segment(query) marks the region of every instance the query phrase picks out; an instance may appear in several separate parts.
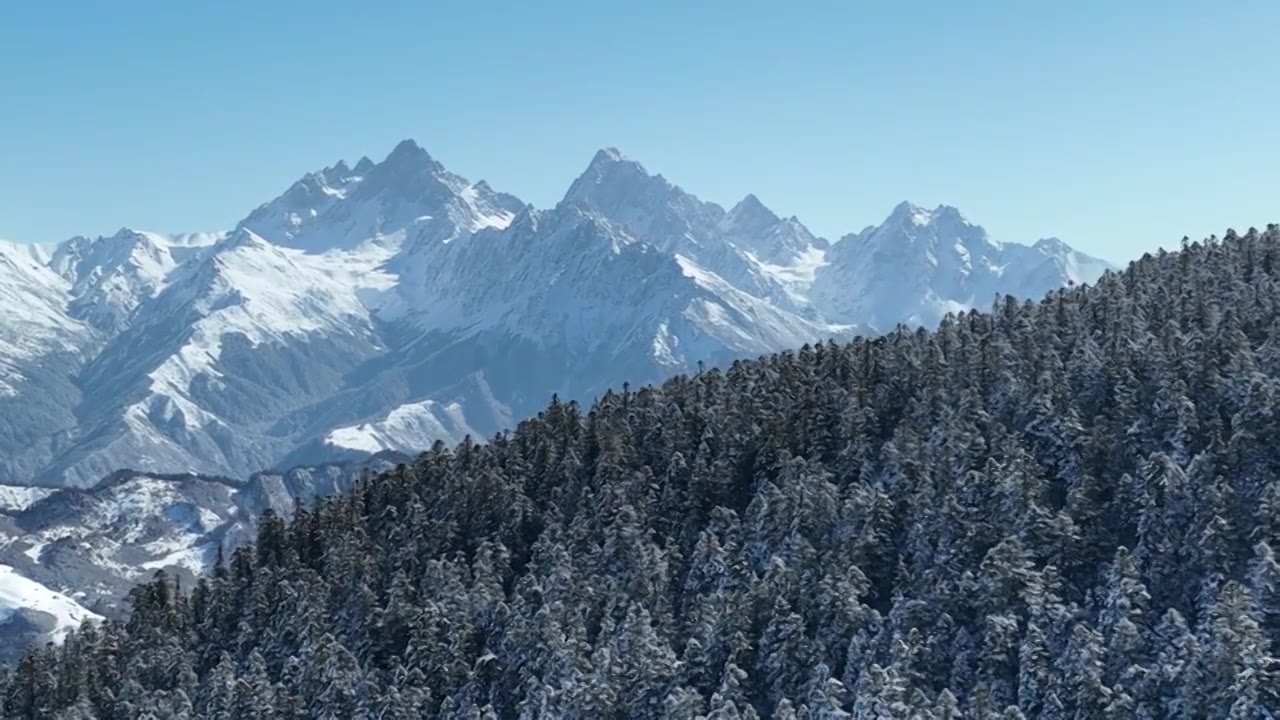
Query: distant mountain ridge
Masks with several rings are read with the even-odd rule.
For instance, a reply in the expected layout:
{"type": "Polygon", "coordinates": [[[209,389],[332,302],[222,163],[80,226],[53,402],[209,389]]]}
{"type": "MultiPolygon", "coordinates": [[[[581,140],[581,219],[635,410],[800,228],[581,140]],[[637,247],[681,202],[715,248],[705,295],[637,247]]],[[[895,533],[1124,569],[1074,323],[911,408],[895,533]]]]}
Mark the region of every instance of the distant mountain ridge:
{"type": "Polygon", "coordinates": [[[161,475],[122,470],[107,476],[91,488],[50,489],[0,486],[0,621],[0,662],[12,660],[24,647],[58,639],[87,616],[119,618],[126,612],[124,598],[132,587],[161,569],[190,583],[213,563],[220,549],[228,552],[252,540],[262,513],[270,511],[282,517],[291,517],[296,500],[309,505],[316,497],[337,495],[349,489],[363,474],[385,472],[409,457],[382,451],[362,461],[293,468],[285,472],[258,472],[246,480],[194,474],[161,475]]]}
{"type": "Polygon", "coordinates": [[[86,487],[117,469],[246,477],[259,469],[348,458],[383,449],[411,451],[471,434],[485,436],[540,408],[551,395],[587,399],[614,383],[652,381],[697,366],[767,353],[830,337],[882,331],[900,322],[933,324],[947,312],[988,305],[998,292],[1033,297],[1069,282],[1091,282],[1109,266],[1054,240],[1030,246],[998,243],[952,207],[927,211],[904,202],[882,224],[831,242],[815,236],[795,217],[781,218],[751,194],[729,209],[698,198],[613,149],[601,150],[554,208],[541,209],[449,171],[413,141],[403,141],[382,161],[340,162],[304,177],[226,232],[174,236],[124,229],[109,237],[74,238],[53,247],[0,243],[0,301],[13,310],[0,319],[0,484],[86,487]]]}

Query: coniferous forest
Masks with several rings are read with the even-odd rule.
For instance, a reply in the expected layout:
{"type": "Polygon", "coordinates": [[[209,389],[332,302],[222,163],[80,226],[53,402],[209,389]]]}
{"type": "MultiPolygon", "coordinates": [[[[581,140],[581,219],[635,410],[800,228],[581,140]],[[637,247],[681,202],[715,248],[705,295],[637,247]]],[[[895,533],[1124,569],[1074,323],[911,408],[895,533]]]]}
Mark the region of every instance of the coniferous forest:
{"type": "Polygon", "coordinates": [[[85,626],[60,645],[34,652],[0,679],[4,718],[493,718],[708,718],[1005,718],[1280,718],[1280,230],[1274,227],[1149,255],[1091,287],[1067,288],[1037,302],[998,299],[990,312],[950,316],[934,331],[906,329],[844,345],[823,344],[671,380],[658,388],[617,388],[587,408],[561,401],[487,443],[435,448],[390,474],[364,479],[352,493],[262,520],[256,543],[228,554],[192,588],[161,575],[134,590],[129,620],[85,626]]]}

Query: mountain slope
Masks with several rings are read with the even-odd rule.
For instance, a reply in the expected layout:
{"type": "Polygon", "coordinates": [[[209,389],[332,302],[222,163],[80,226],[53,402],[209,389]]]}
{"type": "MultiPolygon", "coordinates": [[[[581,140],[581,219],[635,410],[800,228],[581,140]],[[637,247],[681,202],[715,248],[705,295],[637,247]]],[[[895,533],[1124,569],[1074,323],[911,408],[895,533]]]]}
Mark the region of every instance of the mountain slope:
{"type": "MultiPolygon", "coordinates": [[[[253,539],[260,515],[268,510],[286,518],[293,513],[295,500],[308,504],[318,497],[334,495],[349,489],[362,475],[390,470],[408,457],[382,453],[361,463],[298,467],[285,472],[258,472],[244,482],[209,475],[150,475],[128,471],[116,472],[91,488],[23,492],[26,488],[0,487],[0,496],[7,498],[0,517],[0,636],[15,635],[10,641],[15,648],[21,645],[15,631],[25,623],[6,629],[3,609],[48,612],[45,594],[19,591],[40,587],[61,597],[74,596],[74,603],[105,617],[122,618],[128,590],[161,569],[188,582],[212,566],[220,548],[229,552],[253,539]],[[17,590],[6,595],[3,588],[6,576],[17,590]]],[[[56,633],[79,624],[82,618],[58,624],[56,633]]]]}
{"type": "Polygon", "coordinates": [[[0,565],[0,659],[6,662],[13,662],[20,658],[24,649],[48,643],[61,643],[66,635],[86,622],[97,622],[103,618],[86,609],[70,597],[51,590],[17,573],[11,567],[0,565]]]}
{"type": "Polygon", "coordinates": [[[267,243],[243,228],[201,251],[172,273],[162,291],[138,305],[127,328],[111,340],[81,372],[77,380],[85,399],[75,410],[82,433],[45,470],[43,479],[86,485],[123,466],[163,472],[197,467],[207,472],[244,476],[247,468],[272,466],[288,447],[289,438],[272,438],[261,429],[313,396],[326,394],[342,375],[382,349],[359,293],[391,282],[371,261],[363,265],[340,255],[313,256],[267,243]]]}
{"type": "Polygon", "coordinates": [[[560,401],[488,443],[441,447],[286,520],[264,517],[255,539],[182,596],[170,577],[156,577],[136,591],[130,621],[93,629],[25,659],[8,681],[6,712],[25,717],[73,708],[82,716],[128,716],[133,710],[215,717],[224,708],[273,708],[295,717],[556,718],[921,718],[1271,718],[1280,710],[1280,462],[1274,450],[1280,437],[1280,228],[1148,256],[1098,283],[945,319],[935,331],[901,328],[881,337],[812,346],[604,395],[588,409],[560,401]]]}
{"type": "Polygon", "coordinates": [[[7,310],[0,319],[0,478],[30,482],[57,453],[64,435],[74,431],[76,424],[73,408],[81,399],[74,379],[105,341],[101,333],[71,315],[70,306],[73,300],[70,283],[48,267],[53,249],[0,242],[0,302],[7,310]]]}
{"type": "Polygon", "coordinates": [[[115,236],[92,239],[77,237],[59,245],[50,260],[49,267],[71,283],[71,292],[74,298],[68,306],[72,315],[109,335],[120,332],[127,328],[137,307],[160,292],[183,257],[191,248],[154,234],[122,229],[115,236]]]}

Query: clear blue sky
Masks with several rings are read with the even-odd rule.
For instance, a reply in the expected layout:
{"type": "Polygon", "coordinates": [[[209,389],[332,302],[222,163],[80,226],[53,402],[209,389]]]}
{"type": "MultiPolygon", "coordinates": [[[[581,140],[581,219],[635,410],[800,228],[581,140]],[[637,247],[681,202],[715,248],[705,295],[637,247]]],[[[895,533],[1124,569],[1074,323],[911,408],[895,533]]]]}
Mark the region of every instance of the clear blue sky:
{"type": "Polygon", "coordinates": [[[1223,229],[1280,220],[1280,102],[1274,33],[1280,25],[1280,2],[1161,2],[669,2],[326,2],[46,2],[17,0],[0,5],[0,238],[40,242],[113,231],[122,225],[166,231],[224,229],[307,171],[365,154],[380,160],[400,138],[413,137],[454,171],[545,206],[555,202],[600,146],[612,145],[704,198],[728,204],[753,191],[779,213],[796,215],[830,238],[881,220],[899,200],[956,205],[1000,239],[1028,241],[1050,234],[1115,261],[1223,229]]]}

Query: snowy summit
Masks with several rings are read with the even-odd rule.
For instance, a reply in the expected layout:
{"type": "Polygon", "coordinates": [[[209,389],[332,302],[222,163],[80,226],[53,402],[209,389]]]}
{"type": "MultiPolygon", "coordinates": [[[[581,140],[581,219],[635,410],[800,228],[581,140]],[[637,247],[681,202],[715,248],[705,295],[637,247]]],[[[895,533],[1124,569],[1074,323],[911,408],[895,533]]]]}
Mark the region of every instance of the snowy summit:
{"type": "Polygon", "coordinates": [[[998,292],[1033,297],[1064,284],[1093,281],[1107,266],[1054,240],[1032,246],[995,242],[952,207],[929,211],[904,202],[881,224],[832,242],[815,236],[795,217],[782,218],[751,194],[727,209],[699,198],[612,148],[600,150],[554,208],[533,209],[515,197],[453,173],[416,143],[406,139],[381,161],[338,162],[306,175],[224,233],[174,236],[127,229],[99,238],[77,237],[53,247],[0,244],[0,299],[8,309],[0,327],[0,483],[87,486],[121,467],[156,473],[191,471],[241,478],[261,469],[391,450],[414,451],[439,440],[488,435],[535,411],[551,394],[586,400],[625,379],[638,384],[696,367],[910,323],[932,325],[948,312],[989,305],[998,292]]]}

